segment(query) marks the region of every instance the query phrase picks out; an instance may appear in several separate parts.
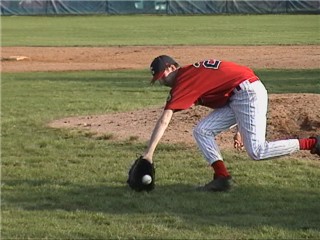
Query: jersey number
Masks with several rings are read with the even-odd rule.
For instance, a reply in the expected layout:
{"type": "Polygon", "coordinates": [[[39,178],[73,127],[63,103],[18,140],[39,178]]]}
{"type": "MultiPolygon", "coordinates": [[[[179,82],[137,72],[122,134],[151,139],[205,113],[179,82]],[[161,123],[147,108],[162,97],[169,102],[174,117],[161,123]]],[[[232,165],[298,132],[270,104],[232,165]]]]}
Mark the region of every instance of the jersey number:
{"type": "MultiPolygon", "coordinates": [[[[222,61],[216,60],[206,60],[202,62],[202,64],[205,68],[218,69],[221,62],[222,61]]],[[[198,68],[199,67],[201,66],[201,62],[198,62],[194,64],[193,65],[198,68]]]]}

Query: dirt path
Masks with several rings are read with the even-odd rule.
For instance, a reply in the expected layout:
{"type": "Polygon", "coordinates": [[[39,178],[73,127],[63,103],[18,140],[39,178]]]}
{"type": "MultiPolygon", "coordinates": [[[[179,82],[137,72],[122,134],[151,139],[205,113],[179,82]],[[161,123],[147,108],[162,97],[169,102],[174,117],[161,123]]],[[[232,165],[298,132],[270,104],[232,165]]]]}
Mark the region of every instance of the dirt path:
{"type": "Polygon", "coordinates": [[[64,47],[59,48],[53,47],[3,47],[1,50],[1,57],[6,60],[11,56],[25,56],[29,58],[22,61],[2,61],[2,72],[46,71],[92,70],[125,69],[144,69],[148,68],[152,59],[158,55],[165,54],[173,56],[182,65],[192,63],[210,57],[222,60],[227,60],[234,61],[253,68],[282,68],[292,69],[297,68],[301,69],[320,68],[320,46],[183,46],[175,47],[165,46],[161,47],[155,46],[137,46],[135,47],[106,47],[102,48],[64,47]]]}

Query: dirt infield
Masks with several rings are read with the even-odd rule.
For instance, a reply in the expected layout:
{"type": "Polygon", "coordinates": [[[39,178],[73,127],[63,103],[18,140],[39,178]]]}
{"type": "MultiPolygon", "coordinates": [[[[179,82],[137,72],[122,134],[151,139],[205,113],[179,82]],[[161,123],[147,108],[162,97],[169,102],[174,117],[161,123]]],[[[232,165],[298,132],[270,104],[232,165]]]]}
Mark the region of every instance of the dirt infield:
{"type": "Polygon", "coordinates": [[[297,68],[301,69],[320,68],[320,46],[180,46],[176,47],[140,46],[133,47],[106,47],[102,48],[64,47],[57,48],[53,47],[3,47],[1,50],[1,58],[7,59],[11,56],[24,56],[28,58],[23,61],[2,61],[2,72],[44,71],[94,70],[123,69],[146,69],[155,56],[163,54],[167,54],[175,57],[175,59],[183,65],[192,63],[202,59],[213,58],[234,61],[253,68],[269,68],[292,69],[297,68]]]}
{"type": "MultiPolygon", "coordinates": [[[[255,68],[307,69],[320,68],[320,46],[185,46],[173,47],[141,46],[117,47],[91,48],[69,47],[58,48],[50,47],[5,47],[1,49],[2,72],[47,71],[66,71],[124,69],[146,69],[154,57],[161,54],[167,54],[175,57],[182,65],[187,64],[210,57],[225,60],[234,61],[255,68]],[[27,57],[20,61],[9,58],[13,56],[20,56],[27,57]]],[[[293,137],[307,137],[314,134],[320,134],[320,94],[286,94],[284,95],[270,95],[268,118],[268,127],[267,136],[268,140],[293,137]]],[[[146,141],[149,136],[157,118],[161,112],[162,107],[131,112],[101,115],[97,116],[82,116],[74,118],[59,119],[49,124],[52,127],[78,128],[93,132],[98,136],[106,135],[111,136],[115,140],[139,140],[146,141]]],[[[183,142],[189,144],[194,144],[192,137],[192,128],[198,120],[207,114],[209,109],[200,107],[176,113],[162,142],[183,142]]],[[[217,140],[223,148],[231,148],[233,129],[218,136],[217,140]]],[[[297,153],[297,156],[312,159],[317,159],[307,153],[297,153]]]]}

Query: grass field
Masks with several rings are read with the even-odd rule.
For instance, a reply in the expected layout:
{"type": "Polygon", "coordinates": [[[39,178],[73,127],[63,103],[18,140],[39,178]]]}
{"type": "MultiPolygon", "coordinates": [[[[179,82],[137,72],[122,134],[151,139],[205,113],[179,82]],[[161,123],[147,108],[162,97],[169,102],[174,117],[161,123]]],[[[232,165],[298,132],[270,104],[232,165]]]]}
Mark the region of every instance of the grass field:
{"type": "Polygon", "coordinates": [[[122,45],[216,45],[267,45],[282,44],[286,45],[295,44],[319,44],[320,40],[319,32],[320,24],[319,15],[249,15],[221,16],[111,16],[65,17],[2,17],[2,29],[5,34],[2,35],[2,46],[91,46],[122,45]]]}
{"type": "MultiPolygon", "coordinates": [[[[212,176],[197,148],[189,148],[183,144],[176,145],[160,144],[155,155],[157,182],[157,190],[149,194],[131,192],[126,185],[127,169],[137,154],[143,151],[146,143],[127,140],[120,142],[98,139],[87,133],[76,130],[60,130],[47,128],[47,123],[54,119],[71,116],[117,112],[161,105],[168,94],[166,88],[149,85],[149,73],[147,69],[138,71],[95,71],[75,72],[1,73],[2,102],[1,107],[1,234],[2,239],[284,239],[320,239],[319,214],[320,185],[319,181],[320,173],[319,162],[303,159],[278,159],[271,161],[253,162],[246,155],[232,152],[224,152],[226,163],[238,185],[229,193],[208,194],[195,192],[193,186],[207,182],[212,176]]],[[[4,17],[2,21],[3,44],[7,46],[26,45],[84,45],[111,45],[117,43],[127,45],[140,45],[150,40],[130,39],[121,34],[114,40],[101,36],[91,38],[87,36],[78,41],[67,31],[62,31],[60,35],[52,37],[55,22],[73,18],[4,17]],[[31,34],[26,28],[33,29],[34,40],[28,38],[31,34]],[[52,25],[45,27],[41,23],[52,20],[52,25]],[[22,38],[27,39],[24,45],[22,38]]],[[[300,92],[320,94],[319,69],[307,70],[274,70],[256,69],[271,93],[300,92]]],[[[319,16],[275,16],[287,20],[286,24],[292,33],[282,33],[282,26],[273,23],[279,36],[292,35],[288,42],[261,37],[258,44],[319,44],[313,27],[307,28],[300,25],[312,24],[319,16]],[[293,28],[304,28],[305,34],[294,34],[293,28]],[[301,23],[301,18],[312,19],[301,23]]],[[[252,32],[258,31],[261,27],[259,20],[269,16],[241,16],[225,17],[225,27],[238,19],[256,24],[252,32]]],[[[78,17],[72,20],[88,24],[89,20],[119,22],[123,17],[78,17]]],[[[186,44],[209,44],[210,35],[206,35],[194,40],[184,39],[186,44]]],[[[134,28],[135,21],[139,20],[141,25],[143,18],[126,16],[127,23],[121,27],[134,28]]],[[[182,43],[179,34],[169,37],[168,43],[182,43]]],[[[149,26],[148,19],[144,19],[149,35],[156,34],[149,26]]],[[[247,43],[233,39],[228,44],[247,43]]],[[[173,17],[160,17],[166,23],[173,17]]],[[[223,33],[214,35],[223,43],[223,37],[217,37],[223,33]]],[[[161,44],[160,39],[154,44],[161,44]]],[[[84,25],[85,30],[90,25],[84,25]]],[[[242,29],[237,29],[241,35],[242,29]]]]}
{"type": "MultiPolygon", "coordinates": [[[[319,165],[311,161],[290,160],[290,163],[280,160],[257,163],[249,160],[247,156],[225,153],[228,165],[240,186],[229,194],[202,194],[192,191],[194,185],[206,182],[212,173],[206,169],[204,161],[196,149],[189,149],[185,146],[161,144],[156,154],[158,187],[153,194],[135,194],[128,190],[125,184],[126,172],[134,156],[143,150],[144,144],[130,141],[117,143],[93,138],[85,132],[47,129],[46,124],[53,119],[65,116],[131,110],[159,104],[166,97],[167,89],[156,86],[150,87],[147,81],[149,72],[143,71],[134,71],[114,72],[97,71],[91,72],[2,74],[2,98],[4,102],[2,112],[2,238],[85,238],[89,239],[106,238],[177,238],[181,239],[244,238],[316,238],[320,236],[318,225],[319,165]]],[[[261,70],[257,73],[263,77],[268,88],[277,91],[279,82],[273,82],[273,78],[292,80],[304,85],[304,92],[315,92],[314,87],[319,75],[320,70],[297,71],[261,70]]],[[[294,84],[290,92],[301,92],[300,84],[294,84]]]]}

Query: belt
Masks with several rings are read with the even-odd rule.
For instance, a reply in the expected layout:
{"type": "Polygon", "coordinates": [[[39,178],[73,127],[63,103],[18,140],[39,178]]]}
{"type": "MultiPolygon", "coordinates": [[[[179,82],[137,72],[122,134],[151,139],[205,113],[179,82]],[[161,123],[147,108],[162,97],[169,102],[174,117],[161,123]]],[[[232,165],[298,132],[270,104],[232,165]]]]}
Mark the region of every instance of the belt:
{"type": "Polygon", "coordinates": [[[247,79],[242,82],[237,86],[233,89],[232,93],[237,93],[239,91],[244,90],[244,84],[247,82],[252,83],[256,81],[259,81],[259,78],[257,76],[253,76],[255,77],[252,77],[248,79],[247,79]]]}

